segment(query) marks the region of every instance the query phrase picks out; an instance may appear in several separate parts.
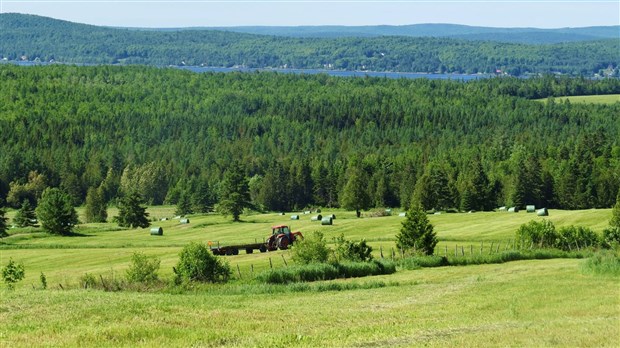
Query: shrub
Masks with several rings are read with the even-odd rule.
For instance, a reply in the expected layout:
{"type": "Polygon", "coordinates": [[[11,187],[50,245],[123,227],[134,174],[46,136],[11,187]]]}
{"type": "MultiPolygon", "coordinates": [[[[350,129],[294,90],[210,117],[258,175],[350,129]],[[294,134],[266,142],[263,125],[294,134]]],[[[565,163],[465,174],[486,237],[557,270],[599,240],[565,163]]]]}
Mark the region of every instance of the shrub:
{"type": "Polygon", "coordinates": [[[159,269],[160,265],[160,260],[157,258],[150,258],[144,254],[140,252],[135,252],[132,256],[131,260],[131,264],[129,268],[126,272],[127,281],[131,283],[151,283],[157,281],[158,277],[157,273],[159,269]]]}
{"type": "Polygon", "coordinates": [[[371,261],[373,257],[371,254],[372,252],[372,247],[368,245],[365,240],[358,242],[354,242],[346,240],[342,234],[337,238],[335,239],[336,243],[335,255],[337,260],[345,260],[359,262],[364,262],[371,261]]]}
{"type": "Polygon", "coordinates": [[[391,274],[395,272],[396,268],[394,263],[387,261],[375,261],[371,262],[349,262],[338,264],[319,263],[307,264],[290,267],[274,269],[260,273],[257,277],[257,281],[273,284],[284,284],[300,282],[308,282],[341,278],[363,277],[372,275],[391,274]]]}
{"type": "Polygon", "coordinates": [[[297,240],[291,248],[292,258],[295,262],[302,264],[323,263],[327,262],[330,254],[330,250],[327,246],[323,233],[316,231],[307,236],[302,240],[297,240]]]}
{"type": "Polygon", "coordinates": [[[80,279],[80,286],[85,289],[90,288],[95,288],[96,284],[96,280],[95,276],[89,273],[85,273],[80,279]]]}
{"type": "Polygon", "coordinates": [[[620,247],[620,227],[610,227],[610,228],[603,230],[601,241],[601,246],[608,249],[612,248],[616,249],[620,247]]]}
{"type": "Polygon", "coordinates": [[[406,215],[406,219],[402,223],[402,227],[400,231],[397,235],[397,246],[399,249],[407,251],[413,249],[420,249],[427,255],[433,255],[435,246],[438,242],[436,234],[433,230],[433,226],[428,220],[428,218],[420,205],[411,204],[412,205],[406,215]]]}
{"type": "Polygon", "coordinates": [[[229,264],[221,259],[213,255],[209,249],[205,244],[193,242],[183,248],[180,254],[180,258],[174,270],[177,282],[186,281],[213,282],[226,282],[231,274],[231,270],[229,264]]]}
{"type": "Polygon", "coordinates": [[[598,235],[592,230],[586,227],[578,226],[569,226],[567,227],[563,227],[559,229],[556,247],[563,250],[568,251],[575,249],[580,250],[578,249],[599,245],[599,240],[598,235]]]}
{"type": "Polygon", "coordinates": [[[41,285],[43,290],[47,289],[47,279],[44,273],[42,271],[40,274],[40,279],[41,285]]]}
{"type": "Polygon", "coordinates": [[[3,268],[2,272],[2,276],[4,281],[9,289],[14,289],[14,284],[22,280],[25,276],[25,270],[23,264],[19,264],[15,263],[11,258],[8,264],[3,268]]]}
{"type": "Polygon", "coordinates": [[[585,261],[582,266],[582,270],[586,273],[592,273],[602,275],[620,276],[620,256],[617,252],[606,250],[602,250],[597,252],[585,261]]]}
{"type": "Polygon", "coordinates": [[[552,222],[548,220],[538,221],[533,220],[528,223],[521,225],[516,232],[516,243],[522,248],[536,247],[541,248],[546,248],[555,247],[558,235],[552,222]]]}

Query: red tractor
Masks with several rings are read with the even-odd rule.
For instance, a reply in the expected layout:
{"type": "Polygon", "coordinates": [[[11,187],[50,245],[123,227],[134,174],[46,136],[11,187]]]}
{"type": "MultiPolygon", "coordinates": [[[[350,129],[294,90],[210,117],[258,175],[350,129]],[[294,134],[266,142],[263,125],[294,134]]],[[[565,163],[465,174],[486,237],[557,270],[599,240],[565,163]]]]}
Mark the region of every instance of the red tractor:
{"type": "Polygon", "coordinates": [[[281,250],[285,250],[299,238],[303,240],[303,236],[301,232],[291,232],[289,226],[285,225],[281,225],[277,226],[272,226],[272,235],[268,238],[266,242],[268,251],[271,251],[279,249],[281,250]]]}

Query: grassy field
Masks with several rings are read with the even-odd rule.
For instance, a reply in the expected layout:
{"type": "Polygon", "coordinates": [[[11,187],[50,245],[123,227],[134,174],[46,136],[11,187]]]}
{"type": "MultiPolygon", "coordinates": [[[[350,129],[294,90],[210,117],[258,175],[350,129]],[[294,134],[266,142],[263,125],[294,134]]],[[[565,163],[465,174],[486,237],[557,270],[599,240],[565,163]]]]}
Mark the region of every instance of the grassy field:
{"type": "MultiPolygon", "coordinates": [[[[611,104],[620,102],[620,94],[615,94],[611,95],[593,95],[579,96],[563,97],[559,97],[555,98],[555,102],[562,102],[568,99],[572,103],[595,104],[611,104]]],[[[540,99],[540,101],[547,101],[547,97],[543,99],[540,99]]]]}
{"type": "MultiPolygon", "coordinates": [[[[393,275],[334,281],[324,284],[350,284],[358,290],[328,291],[318,283],[298,291],[285,286],[268,286],[247,281],[256,273],[269,268],[270,260],[275,268],[291,262],[289,250],[226,257],[238,277],[237,266],[243,277],[228,284],[208,286],[180,293],[158,292],[108,292],[78,289],[79,279],[85,274],[123,277],[132,253],[138,250],[161,259],[160,277],[170,278],[181,247],[192,241],[230,243],[254,242],[268,236],[271,225],[288,224],[305,234],[321,230],[328,240],[343,233],[347,239],[368,239],[378,257],[381,248],[388,258],[403,218],[397,216],[356,218],[354,213],[337,210],[322,212],[337,214],[333,226],[322,226],[305,215],[292,222],[288,215],[266,214],[243,216],[244,222],[234,223],[218,215],[189,216],[190,224],[181,224],[174,219],[154,223],[164,229],[164,236],[151,236],[148,229],[126,230],[111,224],[87,224],[78,226],[76,237],[50,236],[35,229],[11,229],[11,236],[0,241],[0,264],[5,265],[10,257],[26,266],[26,277],[14,291],[0,289],[0,342],[7,347],[42,345],[57,346],[427,346],[617,346],[620,335],[620,286],[617,278],[585,274],[580,269],[581,260],[520,261],[503,264],[399,271],[393,275]],[[44,272],[50,287],[41,291],[39,277],[44,272]]],[[[480,246],[507,245],[519,225],[540,217],[525,213],[488,212],[484,213],[430,215],[440,240],[435,253],[440,255],[458,245],[479,252],[480,246]]],[[[588,226],[599,232],[606,227],[611,213],[609,209],[576,211],[550,211],[549,219],[558,227],[574,224],[588,226]]],[[[149,208],[152,217],[170,217],[173,207],[149,208]]]]}

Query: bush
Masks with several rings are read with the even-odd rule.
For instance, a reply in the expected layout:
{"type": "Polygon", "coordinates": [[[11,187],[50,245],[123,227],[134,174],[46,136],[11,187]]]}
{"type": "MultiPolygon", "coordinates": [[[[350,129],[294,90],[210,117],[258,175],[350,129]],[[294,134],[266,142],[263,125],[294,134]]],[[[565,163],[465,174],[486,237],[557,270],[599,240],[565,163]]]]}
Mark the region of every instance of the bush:
{"type": "Polygon", "coordinates": [[[601,245],[603,248],[614,249],[618,249],[620,246],[620,227],[610,227],[610,228],[603,230],[601,241],[601,245]]]}
{"type": "Polygon", "coordinates": [[[588,248],[586,247],[598,246],[599,242],[599,237],[594,231],[586,227],[578,226],[569,226],[567,227],[563,227],[559,229],[556,247],[562,250],[569,251],[575,249],[588,248]]]}
{"type": "Polygon", "coordinates": [[[548,220],[544,220],[540,222],[532,220],[528,223],[521,225],[516,232],[516,243],[522,248],[538,247],[539,248],[548,248],[555,247],[558,235],[552,222],[548,220]]]}
{"type": "Polygon", "coordinates": [[[427,255],[433,255],[435,246],[438,242],[436,234],[433,230],[433,225],[429,222],[426,214],[420,205],[411,204],[412,205],[406,215],[406,219],[402,223],[402,227],[400,231],[397,235],[397,248],[405,251],[418,249],[422,251],[427,255]]]}
{"type": "Polygon", "coordinates": [[[296,241],[291,248],[292,258],[296,263],[304,264],[319,263],[323,263],[327,262],[331,251],[327,246],[323,233],[316,231],[301,240],[296,241]]]}
{"type": "Polygon", "coordinates": [[[364,262],[371,261],[373,257],[371,254],[372,252],[372,247],[368,245],[365,240],[358,242],[354,242],[346,240],[342,234],[337,238],[335,240],[336,244],[335,255],[337,260],[345,260],[357,262],[364,262]]]}
{"type": "Polygon", "coordinates": [[[221,259],[213,255],[207,246],[202,243],[193,242],[183,248],[180,254],[180,258],[174,270],[176,277],[177,283],[184,281],[215,282],[226,282],[231,274],[231,270],[229,264],[221,259]]]}
{"type": "Polygon", "coordinates": [[[371,262],[348,262],[339,264],[317,263],[275,269],[260,273],[257,277],[258,281],[271,284],[284,284],[300,282],[309,282],[323,280],[329,280],[341,278],[363,277],[372,275],[391,274],[395,272],[396,268],[394,263],[387,261],[375,261],[371,262]]]}
{"type": "Polygon", "coordinates": [[[157,281],[158,277],[157,273],[159,269],[160,265],[160,260],[157,258],[150,258],[142,253],[140,252],[135,252],[132,256],[131,260],[131,264],[129,268],[126,272],[127,281],[131,283],[151,283],[157,281]]]}
{"type": "Polygon", "coordinates": [[[597,252],[585,261],[581,269],[586,273],[592,273],[602,275],[620,276],[620,256],[617,252],[606,250],[601,251],[597,252]]]}
{"type": "Polygon", "coordinates": [[[11,258],[8,264],[3,268],[2,272],[2,276],[4,281],[9,289],[14,289],[14,284],[22,280],[25,276],[25,270],[23,264],[19,264],[15,263],[11,258]]]}

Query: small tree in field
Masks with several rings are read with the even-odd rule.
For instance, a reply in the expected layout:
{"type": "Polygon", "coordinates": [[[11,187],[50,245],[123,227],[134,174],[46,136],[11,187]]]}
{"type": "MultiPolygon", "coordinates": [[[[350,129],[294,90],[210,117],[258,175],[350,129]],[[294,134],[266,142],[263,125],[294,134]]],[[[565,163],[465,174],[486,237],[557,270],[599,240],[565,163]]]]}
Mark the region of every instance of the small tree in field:
{"type": "Polygon", "coordinates": [[[179,260],[174,270],[177,282],[197,281],[200,282],[226,282],[231,274],[230,265],[225,261],[213,255],[208,246],[202,243],[193,242],[182,249],[179,260]]]}
{"type": "Polygon", "coordinates": [[[54,234],[67,235],[71,233],[74,227],[78,222],[78,218],[77,213],[72,204],[69,196],[58,188],[47,188],[43,193],[36,209],[36,213],[40,220],[43,228],[47,231],[54,234]]]}
{"type": "Polygon", "coordinates": [[[25,199],[23,202],[21,208],[17,212],[13,221],[14,221],[15,225],[19,227],[26,227],[35,225],[36,217],[36,213],[29,200],[25,199]]]}
{"type": "Polygon", "coordinates": [[[2,270],[2,277],[4,281],[9,289],[14,289],[14,284],[19,281],[25,277],[24,265],[15,263],[11,258],[8,263],[2,270]]]}
{"type": "Polygon", "coordinates": [[[102,188],[96,188],[92,187],[88,189],[86,200],[86,222],[106,222],[107,218],[107,205],[104,199],[104,196],[102,188]]]}
{"type": "Polygon", "coordinates": [[[402,227],[397,237],[397,247],[405,251],[413,249],[421,250],[427,255],[433,255],[435,246],[438,242],[436,234],[433,230],[433,225],[429,222],[426,214],[420,204],[413,203],[406,215],[406,220],[402,222],[402,227]]]}
{"type": "Polygon", "coordinates": [[[139,193],[135,192],[130,193],[121,199],[118,206],[119,214],[114,220],[122,227],[127,227],[136,228],[138,227],[145,228],[151,225],[148,219],[148,214],[145,207],[142,207],[143,201],[139,193]]]}

